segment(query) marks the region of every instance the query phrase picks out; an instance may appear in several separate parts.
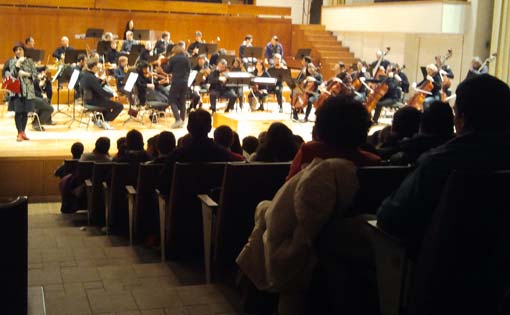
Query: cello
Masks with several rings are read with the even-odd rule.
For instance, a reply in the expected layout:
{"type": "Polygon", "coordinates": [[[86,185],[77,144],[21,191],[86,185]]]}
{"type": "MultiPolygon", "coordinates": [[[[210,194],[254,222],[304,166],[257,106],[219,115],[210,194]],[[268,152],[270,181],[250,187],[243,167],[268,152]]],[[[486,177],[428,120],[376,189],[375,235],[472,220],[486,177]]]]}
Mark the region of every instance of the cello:
{"type": "Polygon", "coordinates": [[[417,109],[421,111],[423,110],[423,104],[426,97],[431,94],[432,89],[433,91],[434,85],[432,81],[427,79],[421,86],[416,88],[416,92],[413,96],[408,102],[408,105],[417,109]]]}
{"type": "Polygon", "coordinates": [[[326,88],[321,90],[319,87],[319,89],[321,93],[320,94],[316,101],[313,105],[316,110],[321,107],[324,103],[330,96],[334,96],[338,95],[342,93],[347,93],[347,86],[343,83],[341,79],[334,77],[326,86],[326,88]]]}
{"type": "Polygon", "coordinates": [[[368,97],[365,105],[367,109],[368,112],[370,113],[374,110],[377,105],[377,104],[385,95],[388,92],[389,88],[388,84],[385,82],[383,82],[378,85],[368,97]]]}

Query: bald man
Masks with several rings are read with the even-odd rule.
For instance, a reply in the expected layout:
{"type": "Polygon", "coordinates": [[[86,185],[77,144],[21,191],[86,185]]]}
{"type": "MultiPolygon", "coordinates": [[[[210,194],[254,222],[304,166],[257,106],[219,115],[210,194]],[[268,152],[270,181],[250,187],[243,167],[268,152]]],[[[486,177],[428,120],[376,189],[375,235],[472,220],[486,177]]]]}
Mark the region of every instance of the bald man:
{"type": "Polygon", "coordinates": [[[69,44],[69,40],[67,36],[63,36],[61,39],[61,46],[55,49],[55,50],[52,55],[56,60],[57,61],[61,60],[62,61],[64,60],[66,51],[70,50],[74,50],[69,44]]]}

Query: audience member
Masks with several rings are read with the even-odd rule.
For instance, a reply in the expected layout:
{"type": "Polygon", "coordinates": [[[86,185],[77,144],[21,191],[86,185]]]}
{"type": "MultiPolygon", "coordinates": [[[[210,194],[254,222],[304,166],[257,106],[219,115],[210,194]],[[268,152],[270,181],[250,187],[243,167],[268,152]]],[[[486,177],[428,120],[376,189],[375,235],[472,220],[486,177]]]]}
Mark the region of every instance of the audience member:
{"type": "Polygon", "coordinates": [[[233,135],[234,137],[233,142],[231,147],[231,151],[240,155],[243,155],[243,151],[241,145],[239,135],[234,129],[233,131],[233,135]]]}
{"type": "Polygon", "coordinates": [[[406,138],[399,142],[399,151],[391,156],[390,160],[390,164],[397,165],[404,165],[415,162],[422,153],[445,143],[454,137],[454,119],[452,110],[449,104],[438,101],[435,101],[426,108],[421,116],[420,127],[419,133],[410,138],[406,138]]]}
{"type": "Polygon", "coordinates": [[[112,161],[117,162],[121,159],[120,158],[124,156],[126,151],[126,137],[122,137],[118,138],[116,143],[117,149],[117,154],[113,157],[112,161]]]}
{"type": "Polygon", "coordinates": [[[303,143],[305,142],[303,138],[299,135],[294,135],[294,138],[297,148],[300,148],[303,143]]]}
{"type": "MultiPolygon", "coordinates": [[[[71,147],[72,159],[75,160],[79,160],[82,154],[83,154],[84,148],[83,144],[80,142],[74,142],[71,147]]],[[[57,177],[62,178],[68,174],[69,174],[73,171],[67,167],[65,163],[62,163],[55,171],[54,176],[57,177]]]]}
{"type": "Polygon", "coordinates": [[[244,157],[242,155],[232,152],[231,148],[233,144],[234,139],[234,135],[232,129],[226,125],[222,125],[215,129],[214,134],[214,142],[218,145],[222,147],[229,152],[231,161],[244,161],[244,157]]]}
{"type": "Polygon", "coordinates": [[[201,109],[199,109],[190,113],[187,127],[190,137],[189,141],[185,140],[177,149],[170,153],[164,167],[159,185],[160,190],[163,195],[168,195],[175,162],[223,162],[232,161],[229,152],[215,143],[207,136],[212,127],[212,118],[210,113],[201,109]]]}
{"type": "Polygon", "coordinates": [[[421,116],[421,112],[416,108],[409,106],[404,106],[395,112],[393,119],[390,133],[386,139],[377,148],[378,155],[384,160],[388,159],[390,156],[398,151],[398,142],[404,139],[413,137],[419,130],[421,116]]]}
{"type": "Polygon", "coordinates": [[[330,97],[316,113],[315,133],[318,140],[316,140],[303,144],[296,155],[292,163],[287,180],[288,180],[304,168],[316,158],[326,159],[331,158],[343,158],[351,161],[357,166],[377,165],[381,162],[378,156],[360,149],[360,146],[366,142],[367,134],[371,124],[370,120],[370,116],[362,104],[351,97],[339,95],[341,96],[330,97]]]}
{"type": "Polygon", "coordinates": [[[176,141],[175,137],[173,133],[169,131],[163,131],[158,136],[156,145],[158,153],[159,153],[157,157],[152,161],[149,163],[165,163],[170,153],[175,150],[176,146],[176,141]]]}
{"type": "Polygon", "coordinates": [[[159,136],[159,134],[152,137],[147,140],[147,153],[154,159],[158,157],[159,153],[157,149],[157,143],[159,136]]]}
{"type": "Polygon", "coordinates": [[[86,161],[105,162],[109,162],[111,161],[111,157],[108,153],[110,146],[110,139],[106,137],[99,137],[96,141],[94,150],[90,153],[86,153],[81,155],[80,161],[86,161]]]}
{"type": "Polygon", "coordinates": [[[132,129],[127,133],[126,138],[126,151],[124,155],[119,157],[119,162],[140,163],[146,162],[153,159],[144,149],[144,145],[143,136],[138,130],[132,129]]]}
{"type": "Polygon", "coordinates": [[[297,148],[292,131],[284,124],[279,122],[276,122],[271,124],[263,141],[260,142],[260,145],[255,155],[252,160],[262,162],[287,162],[292,160],[297,152],[297,148]]]}
{"type": "Polygon", "coordinates": [[[243,155],[244,156],[246,160],[250,160],[250,158],[256,151],[259,145],[259,139],[253,136],[248,136],[243,139],[242,143],[243,155]]]}
{"type": "MultiPolygon", "coordinates": [[[[397,191],[384,201],[378,211],[378,225],[389,233],[398,237],[412,247],[419,248],[442,193],[444,184],[452,170],[487,170],[510,169],[510,138],[508,134],[510,123],[510,90],[507,84],[490,75],[482,75],[460,83],[456,91],[456,101],[454,107],[455,117],[456,137],[450,141],[422,155],[417,162],[418,168],[405,180],[397,191]]],[[[479,215],[484,215],[482,210],[479,215]]]]}

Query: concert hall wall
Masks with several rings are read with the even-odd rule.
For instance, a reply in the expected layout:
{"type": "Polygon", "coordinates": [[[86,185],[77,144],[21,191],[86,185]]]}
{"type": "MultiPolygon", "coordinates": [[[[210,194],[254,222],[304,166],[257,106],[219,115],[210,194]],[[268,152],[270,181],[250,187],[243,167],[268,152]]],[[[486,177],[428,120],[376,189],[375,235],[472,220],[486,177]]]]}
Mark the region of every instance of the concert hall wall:
{"type": "Polygon", "coordinates": [[[60,45],[60,38],[64,35],[69,37],[71,46],[80,49],[86,49],[86,42],[91,49],[95,48],[93,39],[75,39],[75,34],[84,34],[87,28],[102,28],[106,31],[110,31],[122,38],[122,34],[126,23],[129,19],[133,19],[135,23],[135,29],[148,29],[155,30],[158,35],[163,31],[167,30],[171,32],[171,37],[174,42],[181,40],[194,41],[195,30],[200,30],[203,34],[203,39],[208,42],[215,41],[220,37],[219,47],[237,51],[246,34],[252,34],[254,38],[254,45],[263,47],[270,39],[272,35],[278,35],[286,53],[290,53],[291,43],[291,20],[282,18],[261,18],[253,16],[233,16],[198,14],[159,13],[99,10],[42,8],[2,7],[0,11],[0,25],[4,30],[0,44],[0,63],[13,56],[12,47],[16,41],[24,40],[28,36],[34,37],[37,49],[42,49],[46,50],[45,59],[60,45]]]}

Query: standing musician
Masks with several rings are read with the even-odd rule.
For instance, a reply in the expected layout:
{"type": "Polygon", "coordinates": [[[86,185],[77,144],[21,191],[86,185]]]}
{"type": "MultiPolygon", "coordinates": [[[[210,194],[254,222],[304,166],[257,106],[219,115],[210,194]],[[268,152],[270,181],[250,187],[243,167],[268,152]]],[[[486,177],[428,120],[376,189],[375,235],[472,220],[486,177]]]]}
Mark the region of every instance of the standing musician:
{"type": "MultiPolygon", "coordinates": [[[[269,93],[274,93],[276,97],[278,105],[279,105],[279,112],[283,114],[283,98],[282,94],[283,88],[283,83],[281,79],[278,79],[274,88],[274,89],[270,90],[269,93]]],[[[276,54],[272,57],[274,58],[274,63],[271,67],[271,68],[278,69],[287,69],[287,67],[283,64],[282,60],[282,56],[280,54],[276,54]]]]}
{"type": "MultiPolygon", "coordinates": [[[[300,84],[307,96],[307,103],[306,105],[304,122],[308,122],[309,115],[313,104],[317,100],[318,94],[318,86],[322,83],[323,79],[321,74],[319,73],[317,69],[313,63],[308,63],[307,70],[310,75],[303,80],[300,84]]],[[[299,109],[293,107],[292,118],[294,121],[298,121],[298,115],[299,109]]]]}
{"type": "Polygon", "coordinates": [[[441,98],[440,94],[441,88],[441,80],[439,72],[437,68],[434,64],[430,64],[426,66],[427,77],[419,83],[414,86],[416,89],[416,86],[420,87],[424,85],[428,81],[432,82],[433,86],[432,90],[430,92],[431,94],[426,96],[423,105],[423,110],[427,109],[430,104],[434,101],[439,101],[441,98]]]}
{"type": "Polygon", "coordinates": [[[274,63],[274,58],[275,54],[279,54],[282,58],[284,56],[284,52],[283,47],[279,42],[278,36],[274,35],[271,39],[266,45],[264,51],[265,63],[271,65],[274,63]]]}
{"type": "Polygon", "coordinates": [[[123,109],[123,105],[117,102],[110,100],[110,98],[114,96],[103,89],[100,82],[96,76],[96,72],[98,71],[98,60],[95,58],[91,58],[87,63],[87,67],[82,73],[80,80],[80,87],[83,92],[83,99],[84,103],[104,108],[104,123],[96,119],[96,124],[100,127],[106,129],[112,129],[107,122],[113,121],[120,113],[123,109]]]}
{"type": "Polygon", "coordinates": [[[202,39],[202,34],[200,31],[196,31],[195,36],[195,42],[192,43],[188,48],[188,50],[187,50],[191,57],[192,56],[198,56],[199,52],[199,48],[204,44],[204,41],[202,39]]]}
{"type": "Polygon", "coordinates": [[[63,62],[65,58],[65,54],[67,50],[74,50],[69,44],[69,40],[67,36],[63,36],[61,39],[61,46],[55,49],[55,50],[52,55],[56,60],[56,62],[63,62]]]}
{"type": "Polygon", "coordinates": [[[200,91],[207,91],[207,79],[211,71],[205,54],[200,54],[197,59],[197,64],[192,70],[197,71],[197,75],[195,78],[193,85],[195,88],[191,92],[191,100],[190,109],[196,109],[197,107],[202,108],[202,104],[201,100],[200,91]]]}
{"type": "MultiPolygon", "coordinates": [[[[254,104],[258,99],[259,106],[256,110],[260,111],[264,111],[264,103],[268,95],[268,91],[267,87],[260,85],[254,82],[250,87],[250,92],[248,96],[249,104],[254,104]]],[[[252,74],[256,77],[265,77],[269,78],[270,76],[266,70],[264,64],[261,60],[258,60],[255,65],[255,69],[252,74]]],[[[251,106],[252,110],[254,110],[256,106],[251,106]]]]}
{"type": "Polygon", "coordinates": [[[210,89],[209,87],[211,108],[213,114],[216,110],[216,104],[217,98],[222,97],[228,99],[228,103],[225,112],[228,112],[233,109],[236,101],[237,96],[234,91],[230,88],[226,87],[226,83],[227,79],[224,75],[227,70],[227,62],[225,59],[221,59],[218,63],[216,69],[209,76],[210,89]]]}
{"type": "Polygon", "coordinates": [[[172,128],[180,128],[184,126],[184,123],[186,111],[186,96],[188,88],[188,80],[191,68],[190,62],[185,54],[185,50],[181,47],[178,46],[173,49],[174,56],[170,58],[169,62],[164,68],[165,72],[172,75],[172,83],[170,89],[168,101],[171,107],[176,122],[172,125],[172,128]]]}
{"type": "Polygon", "coordinates": [[[161,37],[156,43],[154,49],[154,54],[158,55],[161,54],[165,54],[169,45],[173,45],[174,44],[170,39],[170,32],[166,31],[162,33],[161,37]]]}
{"type": "Polygon", "coordinates": [[[139,43],[139,41],[133,39],[133,32],[131,31],[126,31],[125,35],[126,39],[123,41],[121,49],[121,53],[124,54],[130,54],[131,50],[133,45],[138,45],[139,43]]]}
{"type": "Polygon", "coordinates": [[[18,42],[13,46],[14,57],[6,62],[4,68],[4,79],[10,78],[19,80],[21,88],[19,93],[10,92],[10,97],[8,107],[8,111],[15,111],[15,124],[18,132],[16,140],[17,141],[29,140],[25,133],[28,117],[28,113],[34,111],[34,104],[33,99],[35,98],[34,81],[37,77],[37,72],[34,64],[32,60],[24,57],[24,47],[22,43],[18,42]]]}

